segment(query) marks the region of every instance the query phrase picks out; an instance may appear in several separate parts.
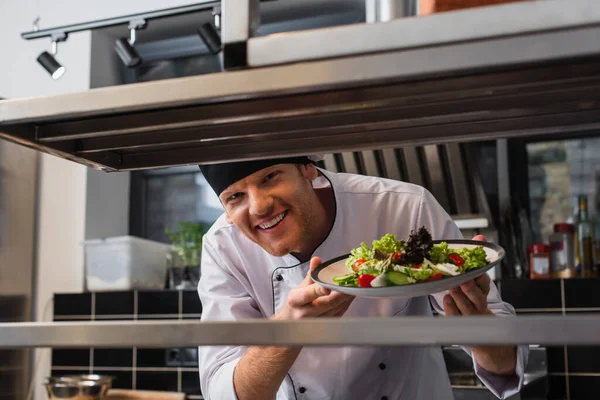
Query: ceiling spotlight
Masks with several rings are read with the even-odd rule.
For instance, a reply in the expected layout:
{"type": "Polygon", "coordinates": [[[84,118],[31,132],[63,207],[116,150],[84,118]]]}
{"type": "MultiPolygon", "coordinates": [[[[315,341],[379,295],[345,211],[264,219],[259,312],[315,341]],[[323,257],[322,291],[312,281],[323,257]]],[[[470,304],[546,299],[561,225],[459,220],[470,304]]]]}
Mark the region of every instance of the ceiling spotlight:
{"type": "Polygon", "coordinates": [[[222,46],[221,39],[217,30],[213,24],[209,22],[203,24],[199,29],[198,27],[198,33],[204,43],[212,54],[218,54],[221,50],[222,46]]]}
{"type": "Polygon", "coordinates": [[[115,45],[115,50],[124,64],[125,65],[130,68],[137,66],[141,63],[141,58],[133,46],[136,40],[136,30],[145,27],[145,20],[141,20],[129,23],[130,39],[122,38],[116,40],[115,45]]]}
{"type": "Polygon", "coordinates": [[[49,73],[54,80],[56,80],[63,76],[67,69],[59,63],[54,57],[57,53],[57,42],[62,41],[66,39],[66,35],[60,35],[58,36],[52,36],[52,54],[45,51],[40,54],[37,59],[38,63],[49,73]]]}

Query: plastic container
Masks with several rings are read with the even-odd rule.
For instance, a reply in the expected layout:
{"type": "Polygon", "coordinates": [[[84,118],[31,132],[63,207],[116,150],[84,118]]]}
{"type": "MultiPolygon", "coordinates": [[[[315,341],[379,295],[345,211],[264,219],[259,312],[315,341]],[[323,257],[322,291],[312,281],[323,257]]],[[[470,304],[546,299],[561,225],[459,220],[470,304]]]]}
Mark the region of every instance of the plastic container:
{"type": "Polygon", "coordinates": [[[558,223],[554,225],[554,233],[550,236],[551,258],[551,276],[559,278],[570,278],[576,276],[575,239],[575,226],[567,223],[558,223]]]}
{"type": "Polygon", "coordinates": [[[550,278],[550,246],[546,244],[533,244],[530,248],[530,279],[539,279],[550,278]]]}
{"type": "Polygon", "coordinates": [[[86,286],[88,291],[96,291],[142,289],[164,289],[167,267],[166,259],[171,246],[167,244],[130,236],[122,236],[103,239],[97,239],[85,241],[86,286]]]}

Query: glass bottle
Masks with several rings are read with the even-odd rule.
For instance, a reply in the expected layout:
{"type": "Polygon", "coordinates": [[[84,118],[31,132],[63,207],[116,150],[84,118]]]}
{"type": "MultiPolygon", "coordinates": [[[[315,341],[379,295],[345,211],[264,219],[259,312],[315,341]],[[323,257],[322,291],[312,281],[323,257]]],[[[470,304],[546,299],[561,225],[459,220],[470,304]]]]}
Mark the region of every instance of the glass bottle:
{"type": "Polygon", "coordinates": [[[577,235],[578,251],[582,277],[591,277],[595,276],[596,264],[595,260],[594,239],[594,229],[588,213],[587,197],[584,195],[580,195],[578,199],[579,208],[578,212],[577,235]]]}

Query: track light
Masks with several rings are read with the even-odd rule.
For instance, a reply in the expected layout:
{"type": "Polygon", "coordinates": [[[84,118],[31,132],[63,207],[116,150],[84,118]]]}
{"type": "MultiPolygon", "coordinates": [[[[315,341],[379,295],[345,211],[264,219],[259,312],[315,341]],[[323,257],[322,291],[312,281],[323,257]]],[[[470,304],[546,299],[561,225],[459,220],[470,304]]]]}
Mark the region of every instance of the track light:
{"type": "Polygon", "coordinates": [[[130,68],[137,66],[141,63],[141,58],[133,46],[136,40],[136,30],[145,27],[145,20],[140,20],[138,21],[134,21],[129,24],[130,35],[130,39],[122,38],[116,40],[115,45],[115,50],[124,64],[125,65],[130,68]]]}
{"type": "Polygon", "coordinates": [[[203,24],[199,29],[198,27],[198,33],[204,43],[212,54],[217,54],[221,51],[222,45],[220,36],[215,27],[212,23],[208,22],[203,24]]]}
{"type": "Polygon", "coordinates": [[[56,80],[63,76],[67,69],[59,63],[54,57],[57,53],[57,45],[58,41],[62,41],[66,39],[66,35],[52,36],[52,54],[45,51],[40,54],[37,59],[38,63],[51,75],[52,79],[56,80]]]}

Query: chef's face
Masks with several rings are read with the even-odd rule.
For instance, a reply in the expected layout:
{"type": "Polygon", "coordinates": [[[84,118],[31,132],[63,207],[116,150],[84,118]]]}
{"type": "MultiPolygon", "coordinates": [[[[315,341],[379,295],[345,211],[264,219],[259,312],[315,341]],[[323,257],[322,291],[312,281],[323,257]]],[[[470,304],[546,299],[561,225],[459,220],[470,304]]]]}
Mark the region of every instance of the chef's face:
{"type": "Polygon", "coordinates": [[[294,252],[302,252],[305,245],[310,242],[310,228],[315,220],[315,207],[319,201],[312,187],[312,181],[319,173],[313,165],[279,164],[256,172],[228,187],[219,197],[224,206],[228,222],[233,224],[249,238],[274,256],[281,256],[294,252]]]}

